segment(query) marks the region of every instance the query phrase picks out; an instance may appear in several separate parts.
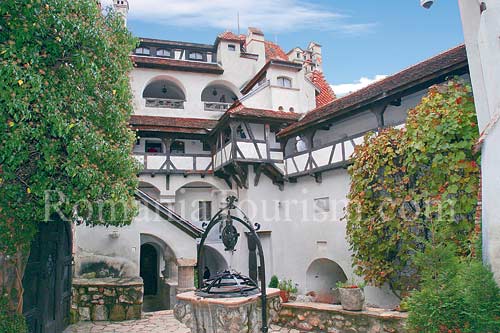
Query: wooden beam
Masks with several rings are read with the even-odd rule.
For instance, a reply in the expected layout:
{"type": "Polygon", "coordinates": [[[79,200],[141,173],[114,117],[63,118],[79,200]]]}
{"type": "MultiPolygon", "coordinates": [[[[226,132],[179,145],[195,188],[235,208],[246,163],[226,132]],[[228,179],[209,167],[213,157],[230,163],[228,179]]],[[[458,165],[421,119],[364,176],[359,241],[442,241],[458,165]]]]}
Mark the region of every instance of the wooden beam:
{"type": "Polygon", "coordinates": [[[263,164],[259,164],[258,166],[254,165],[255,178],[254,179],[254,187],[257,187],[260,180],[260,179],[262,172],[263,168],[263,164]]]}

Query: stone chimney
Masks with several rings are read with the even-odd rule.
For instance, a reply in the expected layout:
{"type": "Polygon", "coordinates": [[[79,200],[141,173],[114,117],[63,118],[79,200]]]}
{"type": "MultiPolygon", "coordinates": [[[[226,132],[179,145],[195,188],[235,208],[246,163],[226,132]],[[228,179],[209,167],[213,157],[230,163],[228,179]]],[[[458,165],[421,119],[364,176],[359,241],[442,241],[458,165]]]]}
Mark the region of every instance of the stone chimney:
{"type": "Polygon", "coordinates": [[[256,54],[258,55],[258,68],[260,68],[266,63],[265,48],[265,43],[264,34],[261,30],[257,28],[249,27],[248,32],[246,39],[246,52],[256,54]]]}
{"type": "Polygon", "coordinates": [[[129,5],[128,0],[113,0],[113,6],[114,10],[122,16],[124,21],[125,27],[127,24],[127,18],[129,9],[129,5]]]}

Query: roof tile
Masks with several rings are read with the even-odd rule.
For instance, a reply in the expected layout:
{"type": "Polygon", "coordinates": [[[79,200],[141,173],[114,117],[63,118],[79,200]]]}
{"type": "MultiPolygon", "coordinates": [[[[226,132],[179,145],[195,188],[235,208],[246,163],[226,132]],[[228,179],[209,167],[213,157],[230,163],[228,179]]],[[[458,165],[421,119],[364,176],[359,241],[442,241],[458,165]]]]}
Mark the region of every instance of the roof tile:
{"type": "Polygon", "coordinates": [[[321,92],[316,96],[316,107],[320,107],[325,105],[331,102],[336,99],[336,96],[330,85],[329,85],[321,71],[316,70],[311,73],[310,78],[312,82],[321,92]]]}
{"type": "Polygon", "coordinates": [[[287,136],[314,123],[327,121],[339,113],[350,108],[358,108],[381,96],[390,96],[395,90],[400,89],[435,75],[446,74],[446,69],[453,69],[462,64],[467,65],[467,54],[463,44],[412,66],[386,78],[376,82],[366,87],[315,109],[306,114],[299,122],[292,124],[280,132],[279,136],[287,136]]]}

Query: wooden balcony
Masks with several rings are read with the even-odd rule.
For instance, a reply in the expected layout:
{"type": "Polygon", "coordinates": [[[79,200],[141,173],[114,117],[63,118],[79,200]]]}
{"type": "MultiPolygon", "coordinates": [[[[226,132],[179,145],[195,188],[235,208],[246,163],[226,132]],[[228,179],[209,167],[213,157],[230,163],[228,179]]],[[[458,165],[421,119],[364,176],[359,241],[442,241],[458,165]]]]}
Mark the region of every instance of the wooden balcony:
{"type": "Polygon", "coordinates": [[[145,107],[161,108],[180,109],[184,109],[184,101],[182,100],[174,99],[152,98],[145,98],[145,107]]]}
{"type": "Polygon", "coordinates": [[[231,103],[213,102],[204,102],[204,110],[207,111],[212,111],[225,112],[231,105],[231,103]]]}
{"type": "Polygon", "coordinates": [[[162,153],[134,153],[134,157],[144,166],[142,173],[151,174],[205,174],[212,173],[212,157],[210,153],[186,154],[179,154],[173,153],[169,155],[162,153]]]}

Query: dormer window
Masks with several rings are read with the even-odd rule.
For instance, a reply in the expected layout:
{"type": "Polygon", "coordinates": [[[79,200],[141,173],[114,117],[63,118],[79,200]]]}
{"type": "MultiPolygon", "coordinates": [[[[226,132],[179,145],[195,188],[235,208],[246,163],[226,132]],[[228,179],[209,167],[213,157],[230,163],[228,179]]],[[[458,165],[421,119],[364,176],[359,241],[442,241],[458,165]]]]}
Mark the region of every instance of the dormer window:
{"type": "Polygon", "coordinates": [[[189,52],[188,59],[193,60],[203,60],[203,54],[199,52],[189,52]]]}
{"type": "Polygon", "coordinates": [[[301,56],[300,52],[298,52],[297,51],[296,56],[299,60],[301,57],[301,56]]]}
{"type": "Polygon", "coordinates": [[[277,78],[278,86],[287,88],[291,88],[292,86],[292,82],[290,78],[286,77],[279,77],[277,78]]]}
{"type": "Polygon", "coordinates": [[[156,55],[160,57],[171,57],[171,51],[166,49],[159,49],[156,51],[156,55]]]}
{"type": "Polygon", "coordinates": [[[228,46],[228,50],[231,51],[236,51],[236,46],[233,44],[229,44],[228,46]]]}
{"type": "Polygon", "coordinates": [[[142,55],[150,55],[150,49],[146,47],[140,47],[135,49],[135,54],[142,55]]]}

